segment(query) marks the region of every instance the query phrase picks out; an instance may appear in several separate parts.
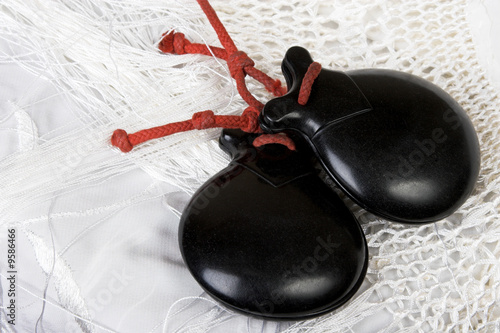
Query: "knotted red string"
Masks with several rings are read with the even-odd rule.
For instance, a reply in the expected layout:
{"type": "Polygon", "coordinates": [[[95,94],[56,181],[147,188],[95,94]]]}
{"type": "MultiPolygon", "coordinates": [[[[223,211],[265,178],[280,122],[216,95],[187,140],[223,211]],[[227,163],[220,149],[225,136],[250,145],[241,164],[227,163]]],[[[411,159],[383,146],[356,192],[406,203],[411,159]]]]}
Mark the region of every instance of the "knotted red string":
{"type": "MultiPolygon", "coordinates": [[[[180,55],[185,54],[200,54],[209,56],[213,55],[228,62],[228,67],[233,60],[228,58],[228,54],[225,49],[218,47],[201,44],[192,43],[185,38],[184,34],[172,31],[163,35],[163,38],[159,44],[159,48],[162,52],[176,54],[180,55]]],[[[258,81],[263,84],[268,91],[277,97],[283,96],[286,92],[286,88],[282,86],[282,85],[279,79],[274,80],[266,74],[254,67],[253,62],[252,65],[244,67],[244,72],[258,81]]],[[[233,73],[230,69],[231,76],[234,78],[233,73]]],[[[244,85],[244,81],[239,83],[244,85]]]]}
{"type": "MultiPolygon", "coordinates": [[[[172,31],[164,35],[159,45],[159,49],[165,53],[182,54],[192,54],[213,55],[227,62],[230,74],[236,82],[238,92],[249,106],[245,110],[241,116],[215,115],[211,110],[195,113],[190,120],[173,123],[140,131],[130,134],[121,129],[115,130],[111,138],[111,143],[124,152],[129,152],[136,145],[146,141],[185,131],[196,129],[205,129],[217,127],[228,128],[237,128],[250,133],[261,133],[258,117],[264,105],[254,97],[248,90],[245,83],[245,76],[249,75],[264,85],[268,91],[277,97],[284,95],[286,91],[279,80],[274,80],[264,73],[254,67],[254,63],[246,53],[238,50],[214,10],[206,0],[197,0],[202,9],[216,32],[223,48],[192,43],[185,38],[184,34],[172,31]]],[[[313,64],[310,69],[304,78],[299,96],[299,103],[306,103],[309,97],[312,85],[322,67],[313,64]]],[[[294,142],[287,136],[282,134],[267,134],[259,136],[254,142],[256,146],[272,143],[282,144],[295,151],[294,142]]]]}
{"type": "Polygon", "coordinates": [[[261,130],[258,121],[258,116],[260,111],[250,105],[245,110],[241,116],[223,115],[217,116],[210,110],[195,113],[190,120],[171,123],[165,125],[139,131],[135,133],[128,134],[122,129],[115,130],[111,138],[112,145],[117,147],[124,152],[129,152],[136,145],[152,139],[160,138],[166,136],[176,133],[198,129],[205,129],[218,127],[223,128],[237,128],[250,133],[259,133],[261,130]]]}
{"type": "Polygon", "coordinates": [[[219,47],[215,47],[211,46],[208,47],[204,44],[200,44],[192,43],[185,38],[184,34],[171,31],[172,32],[163,34],[163,37],[159,44],[159,48],[162,52],[181,55],[186,54],[200,54],[210,56],[215,55],[215,56],[224,60],[227,60],[227,53],[225,49],[219,47]]]}

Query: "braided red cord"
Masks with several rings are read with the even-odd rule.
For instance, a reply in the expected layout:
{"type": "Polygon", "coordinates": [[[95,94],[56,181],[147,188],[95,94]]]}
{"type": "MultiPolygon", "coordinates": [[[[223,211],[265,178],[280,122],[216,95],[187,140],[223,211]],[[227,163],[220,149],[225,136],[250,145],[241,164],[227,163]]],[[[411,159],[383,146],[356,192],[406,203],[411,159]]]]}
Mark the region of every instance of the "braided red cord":
{"type": "Polygon", "coordinates": [[[302,81],[301,86],[299,91],[298,102],[301,105],[306,105],[307,102],[310,96],[311,90],[312,90],[312,86],[314,82],[318,76],[321,70],[321,64],[317,63],[318,62],[313,62],[309,67],[302,81]]]}
{"type": "Polygon", "coordinates": [[[254,139],[253,144],[255,147],[259,147],[263,145],[270,144],[274,143],[277,144],[285,145],[288,149],[293,150],[295,150],[295,143],[287,136],[283,134],[285,133],[280,133],[276,134],[263,134],[254,139]]]}
{"type": "Polygon", "coordinates": [[[185,54],[200,54],[209,56],[214,55],[217,57],[227,61],[227,53],[225,49],[219,47],[215,47],[211,46],[208,47],[204,44],[191,43],[190,41],[185,38],[184,34],[171,31],[172,32],[163,34],[163,37],[159,44],[159,48],[162,52],[176,54],[180,55],[185,54]]]}
{"type": "Polygon", "coordinates": [[[130,134],[121,129],[115,130],[111,138],[112,145],[117,147],[124,152],[129,152],[136,145],[152,139],[158,138],[181,132],[188,131],[195,129],[205,129],[218,127],[223,128],[237,128],[250,133],[259,133],[261,130],[258,121],[258,116],[260,111],[253,107],[249,106],[245,110],[241,116],[220,116],[214,115],[213,111],[209,110],[195,113],[190,120],[172,123],[161,126],[143,130],[130,134]]]}
{"type": "MultiPolygon", "coordinates": [[[[216,127],[227,128],[237,128],[250,133],[262,133],[257,119],[264,105],[248,91],[245,82],[245,78],[247,74],[263,84],[269,92],[278,97],[286,94],[286,88],[282,86],[280,80],[274,80],[264,73],[254,67],[254,63],[245,52],[239,51],[215,12],[207,0],[196,0],[202,9],[216,32],[223,48],[192,43],[185,38],[184,34],[172,31],[164,35],[159,44],[159,48],[163,53],[213,55],[227,62],[231,76],[236,82],[238,92],[249,106],[245,110],[241,116],[216,116],[211,110],[195,113],[192,119],[143,130],[130,134],[121,129],[114,131],[111,140],[112,145],[117,147],[124,152],[129,152],[136,145],[146,141],[181,132],[196,129],[204,129],[216,127]]],[[[256,146],[272,143],[277,143],[285,145],[292,150],[296,149],[293,141],[284,134],[267,134],[259,137],[254,141],[256,146]]],[[[320,67],[315,66],[310,75],[304,78],[299,96],[299,102],[305,100],[304,105],[310,94],[312,84],[319,73],[320,67]],[[306,91],[301,99],[302,89],[306,91]]]]}
{"type": "MultiPolygon", "coordinates": [[[[159,48],[162,52],[182,55],[183,54],[200,54],[209,56],[213,55],[228,62],[228,56],[226,50],[218,47],[210,46],[203,44],[192,43],[185,38],[184,34],[172,31],[169,33],[163,35],[163,38],[159,44],[159,48]]],[[[286,92],[286,88],[282,86],[281,81],[277,79],[274,80],[266,74],[254,67],[252,61],[252,66],[248,66],[244,67],[244,72],[264,85],[266,89],[275,96],[278,97],[283,96],[286,92]]]]}

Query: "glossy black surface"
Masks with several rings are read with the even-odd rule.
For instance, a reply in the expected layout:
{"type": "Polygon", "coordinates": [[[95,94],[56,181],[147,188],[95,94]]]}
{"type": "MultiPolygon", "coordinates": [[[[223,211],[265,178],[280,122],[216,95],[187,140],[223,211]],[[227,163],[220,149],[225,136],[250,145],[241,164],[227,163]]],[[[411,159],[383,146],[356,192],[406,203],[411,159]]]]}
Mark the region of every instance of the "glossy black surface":
{"type": "Polygon", "coordinates": [[[361,206],[374,213],[395,221],[414,223],[432,222],[448,216],[463,204],[473,189],[479,172],[480,154],[476,133],[464,110],[445,92],[428,81],[406,73],[380,69],[372,69],[341,72],[323,69],[313,85],[310,99],[305,106],[298,105],[297,100],[302,79],[312,60],[307,50],[294,46],[287,53],[282,65],[289,91],[285,96],[271,100],[265,106],[260,118],[261,126],[265,131],[273,133],[281,131],[299,133],[307,139],[325,169],[341,188],[361,206]]]}
{"type": "Polygon", "coordinates": [[[309,149],[292,152],[280,145],[272,144],[257,148],[250,144],[255,136],[236,130],[223,130],[220,140],[221,147],[232,156],[232,163],[204,184],[195,194],[182,215],[179,231],[180,248],[185,262],[194,277],[209,294],[229,307],[248,314],[273,319],[298,319],[316,316],[337,308],[353,296],[364,279],[368,257],[366,242],[359,224],[338,196],[318,177],[309,149]]]}

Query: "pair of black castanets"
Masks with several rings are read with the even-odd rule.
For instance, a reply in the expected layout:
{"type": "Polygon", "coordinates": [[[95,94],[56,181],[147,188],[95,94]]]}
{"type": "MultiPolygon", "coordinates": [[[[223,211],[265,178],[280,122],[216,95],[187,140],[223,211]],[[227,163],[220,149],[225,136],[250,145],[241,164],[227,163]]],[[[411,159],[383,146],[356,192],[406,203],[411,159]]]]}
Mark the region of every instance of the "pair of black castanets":
{"type": "Polygon", "coordinates": [[[180,248],[186,264],[194,277],[209,294],[229,307],[245,313],[271,319],[299,319],[317,316],[339,307],[355,294],[364,279],[368,260],[368,253],[365,238],[358,222],[336,193],[319,178],[317,165],[323,169],[349,197],[366,210],[395,222],[412,223],[427,223],[445,218],[462,205],[472,191],[479,172],[480,156],[476,133],[464,110],[445,91],[422,79],[402,72],[374,69],[343,72],[322,69],[314,82],[307,104],[302,106],[297,101],[302,80],[312,61],[308,51],[295,46],[286,53],[282,66],[289,93],[267,102],[259,118],[261,128],[267,133],[286,133],[296,142],[297,150],[291,151],[281,145],[271,144],[256,148],[251,143],[257,135],[230,129],[222,130],[219,146],[233,158],[229,166],[207,181],[195,194],[183,213],[179,229],[180,248]]]}
{"type": "Polygon", "coordinates": [[[232,128],[222,130],[220,145],[232,158],[231,164],[201,186],[183,212],[179,227],[180,248],[185,262],[194,277],[211,296],[232,308],[244,313],[272,319],[297,319],[313,317],[338,308],[356,293],[365,276],[368,259],[366,240],[358,222],[336,193],[319,178],[317,166],[325,171],[349,197],[366,210],[393,221],[407,223],[427,223],[445,218],[462,205],[472,191],[479,173],[480,155],[476,133],[464,110],[444,91],[423,79],[397,71],[370,69],[342,72],[323,69],[312,60],[307,50],[297,47],[289,49],[282,64],[282,70],[287,82],[286,94],[280,83],[253,67],[253,62],[245,53],[238,50],[207,0],[197,0],[216,32],[223,48],[191,43],[180,33],[168,32],[158,46],[165,53],[211,55],[226,60],[241,96],[249,106],[241,116],[217,116],[210,110],[193,114],[193,119],[128,134],[123,130],[116,130],[111,139],[111,143],[127,153],[135,145],[147,140],[188,130],[217,127],[232,128]],[[277,97],[263,106],[245,87],[246,74],[255,78],[277,97]]]}

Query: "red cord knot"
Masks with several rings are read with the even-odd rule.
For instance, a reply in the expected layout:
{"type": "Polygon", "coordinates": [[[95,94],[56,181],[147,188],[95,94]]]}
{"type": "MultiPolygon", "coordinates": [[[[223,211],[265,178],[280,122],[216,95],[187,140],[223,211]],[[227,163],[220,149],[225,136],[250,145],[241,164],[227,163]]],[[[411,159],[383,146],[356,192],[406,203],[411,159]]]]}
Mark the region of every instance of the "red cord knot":
{"type": "Polygon", "coordinates": [[[193,114],[192,119],[192,124],[194,128],[199,130],[202,129],[206,129],[216,127],[215,116],[212,110],[208,110],[206,111],[198,112],[193,114]]]}
{"type": "Polygon", "coordinates": [[[237,74],[241,72],[242,71],[244,72],[245,67],[253,67],[255,64],[252,59],[248,57],[248,56],[245,52],[241,51],[236,51],[229,56],[227,62],[229,69],[231,77],[235,78],[237,74]]]}
{"type": "Polygon", "coordinates": [[[248,133],[257,133],[261,131],[259,122],[258,118],[260,112],[254,107],[247,107],[244,111],[241,116],[242,121],[245,123],[241,126],[241,130],[248,133]]]}
{"type": "Polygon", "coordinates": [[[285,146],[290,150],[294,151],[296,148],[294,143],[286,134],[282,133],[277,133],[279,134],[264,134],[254,139],[253,144],[255,147],[259,147],[268,144],[280,144],[285,146]]]}
{"type": "Polygon", "coordinates": [[[185,46],[190,43],[185,37],[184,33],[176,33],[175,31],[171,31],[171,32],[167,34],[163,34],[163,38],[159,44],[159,49],[165,53],[169,53],[181,55],[186,53],[185,46]]]}
{"type": "Polygon", "coordinates": [[[301,105],[306,105],[310,96],[313,84],[321,71],[321,64],[316,62],[312,62],[309,67],[307,71],[303,78],[299,93],[298,102],[301,105]]]}
{"type": "Polygon", "coordinates": [[[117,147],[123,152],[128,152],[132,150],[133,146],[130,142],[126,131],[122,129],[118,129],[113,132],[112,138],[111,136],[111,144],[116,147],[117,147]]]}

